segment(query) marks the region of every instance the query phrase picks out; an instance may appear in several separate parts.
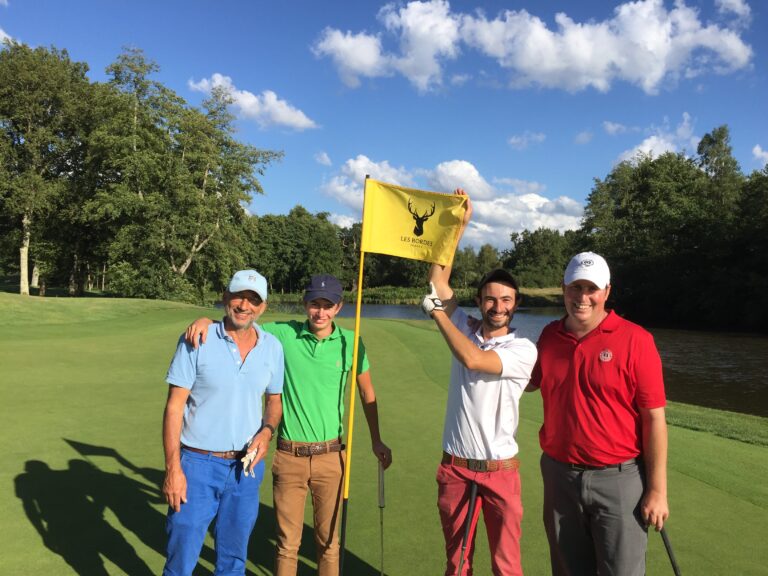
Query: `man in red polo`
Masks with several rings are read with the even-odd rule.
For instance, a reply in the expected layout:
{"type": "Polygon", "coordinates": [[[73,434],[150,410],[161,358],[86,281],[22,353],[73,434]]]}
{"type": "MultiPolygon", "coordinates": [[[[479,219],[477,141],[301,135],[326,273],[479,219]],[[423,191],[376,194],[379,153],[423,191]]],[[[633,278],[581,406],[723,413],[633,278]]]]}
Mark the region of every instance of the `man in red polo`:
{"type": "Polygon", "coordinates": [[[660,530],[669,513],[666,480],[667,432],[664,409],[665,396],[660,357],[650,333],[604,308],[611,289],[609,267],[602,257],[589,251],[575,255],[565,270],[563,289],[566,317],[545,327],[538,341],[538,359],[529,388],[541,388],[545,419],[539,435],[542,452],[541,467],[544,484],[544,522],[549,542],[553,575],[597,574],[644,575],[648,526],[660,530]]]}

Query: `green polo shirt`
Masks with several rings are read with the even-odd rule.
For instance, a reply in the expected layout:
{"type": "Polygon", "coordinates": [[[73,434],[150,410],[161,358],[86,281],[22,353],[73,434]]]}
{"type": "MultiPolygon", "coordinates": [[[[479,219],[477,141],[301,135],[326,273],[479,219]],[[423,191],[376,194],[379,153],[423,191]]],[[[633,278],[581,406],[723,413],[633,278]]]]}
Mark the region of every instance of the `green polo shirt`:
{"type": "MultiPolygon", "coordinates": [[[[282,344],[285,358],[285,375],[282,399],[283,415],[278,434],[281,438],[298,442],[320,442],[339,438],[343,432],[344,401],[346,384],[353,360],[354,332],[335,325],[333,331],[327,338],[319,339],[310,332],[307,322],[288,321],[268,323],[261,325],[264,330],[274,335],[282,344]]],[[[361,339],[358,352],[358,375],[368,371],[370,365],[361,339]]]]}

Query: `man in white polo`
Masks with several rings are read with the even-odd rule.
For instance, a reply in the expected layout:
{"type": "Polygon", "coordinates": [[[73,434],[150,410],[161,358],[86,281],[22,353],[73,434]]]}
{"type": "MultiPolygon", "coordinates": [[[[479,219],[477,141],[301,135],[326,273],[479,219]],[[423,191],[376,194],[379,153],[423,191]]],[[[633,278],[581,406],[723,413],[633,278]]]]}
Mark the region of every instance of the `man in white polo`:
{"type": "MultiPolygon", "coordinates": [[[[492,270],[478,283],[476,300],[483,319],[479,329],[458,306],[449,282],[451,266],[432,265],[430,272],[431,293],[424,299],[422,307],[435,321],[453,354],[443,437],[443,457],[437,473],[439,510],[446,544],[446,576],[456,575],[459,566],[463,564],[462,574],[470,574],[474,543],[474,530],[480,510],[483,514],[491,550],[493,575],[513,576],[521,574],[520,547],[522,508],[517,456],[518,448],[515,437],[519,419],[519,401],[528,383],[536,358],[536,347],[529,340],[517,337],[510,323],[520,300],[517,284],[512,276],[503,269],[492,270]],[[472,535],[465,555],[462,544],[467,521],[472,535]],[[473,518],[468,518],[473,484],[477,487],[473,518]]],[[[469,221],[472,210],[469,201],[459,237],[469,221]]]]}

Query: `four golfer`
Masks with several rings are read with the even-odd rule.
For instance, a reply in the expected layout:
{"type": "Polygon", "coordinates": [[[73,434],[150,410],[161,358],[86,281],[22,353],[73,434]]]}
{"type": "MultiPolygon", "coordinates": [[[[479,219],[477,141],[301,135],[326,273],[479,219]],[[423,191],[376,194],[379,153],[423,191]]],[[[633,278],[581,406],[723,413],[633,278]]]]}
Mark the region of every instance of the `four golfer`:
{"type": "MultiPolygon", "coordinates": [[[[665,396],[659,355],[650,333],[604,308],[611,288],[609,267],[601,256],[587,251],[573,257],[564,274],[563,289],[566,317],[545,327],[537,345],[517,336],[510,323],[521,299],[515,279],[503,269],[492,270],[479,281],[475,298],[482,320],[472,319],[459,307],[450,284],[451,266],[432,265],[429,275],[430,289],[421,306],[434,320],[453,355],[443,435],[443,456],[437,472],[439,514],[445,539],[446,576],[471,574],[476,524],[482,511],[489,541],[493,575],[522,575],[520,552],[522,508],[516,436],[522,392],[541,389],[545,418],[540,433],[545,523],[553,575],[598,574],[644,575],[648,526],[660,531],[669,514],[666,487],[667,432],[664,412],[665,396]]],[[[295,575],[307,489],[313,494],[319,575],[336,576],[339,570],[336,529],[343,471],[342,422],[344,390],[352,359],[352,334],[333,322],[341,307],[341,286],[333,275],[314,276],[305,293],[306,322],[275,323],[259,327],[254,323],[266,307],[266,280],[252,269],[235,273],[224,296],[226,318],[216,325],[214,340],[203,346],[210,320],[198,319],[180,341],[166,380],[170,385],[163,432],[167,471],[163,490],[169,503],[167,574],[189,574],[194,567],[209,523],[216,516],[217,573],[244,574],[247,542],[258,512],[258,494],[268,443],[278,428],[278,449],[273,464],[274,499],[278,526],[276,574],[295,575]],[[261,415],[261,395],[266,392],[266,411],[261,415]]],[[[357,378],[375,454],[385,469],[391,462],[391,451],[380,439],[376,402],[362,343],[357,378]]],[[[469,200],[458,237],[462,236],[473,212],[469,200]]]]}

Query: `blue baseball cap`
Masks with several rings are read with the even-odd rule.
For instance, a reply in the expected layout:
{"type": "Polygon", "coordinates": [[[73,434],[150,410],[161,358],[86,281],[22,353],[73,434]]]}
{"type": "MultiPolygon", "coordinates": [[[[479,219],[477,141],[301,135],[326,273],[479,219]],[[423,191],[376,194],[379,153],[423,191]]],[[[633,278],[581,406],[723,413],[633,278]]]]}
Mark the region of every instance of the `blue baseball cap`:
{"type": "Polygon", "coordinates": [[[234,274],[228,286],[227,290],[231,293],[246,291],[252,291],[259,295],[262,301],[266,301],[268,292],[267,289],[267,282],[265,278],[255,270],[240,270],[234,274]]]}
{"type": "Polygon", "coordinates": [[[326,299],[334,304],[338,304],[342,300],[343,290],[342,286],[339,280],[333,275],[324,274],[322,275],[313,275],[305,290],[304,298],[304,302],[309,302],[316,299],[326,299]]]}

